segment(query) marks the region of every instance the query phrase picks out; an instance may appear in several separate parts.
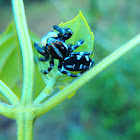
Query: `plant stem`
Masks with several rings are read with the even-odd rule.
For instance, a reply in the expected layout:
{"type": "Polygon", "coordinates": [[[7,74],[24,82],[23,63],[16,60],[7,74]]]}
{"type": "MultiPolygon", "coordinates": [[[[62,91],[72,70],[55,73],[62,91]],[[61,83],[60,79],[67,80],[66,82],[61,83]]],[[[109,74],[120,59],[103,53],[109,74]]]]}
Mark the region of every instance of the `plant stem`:
{"type": "Polygon", "coordinates": [[[40,104],[46,97],[50,95],[53,89],[53,87],[56,81],[56,77],[55,77],[51,79],[48,84],[44,89],[34,101],[34,105],[40,104]]]}
{"type": "Polygon", "coordinates": [[[19,112],[19,114],[17,114],[17,120],[16,118],[17,122],[17,139],[20,140],[32,140],[33,138],[33,123],[34,125],[33,121],[33,117],[31,113],[32,112],[19,112]]]}
{"type": "Polygon", "coordinates": [[[33,51],[32,48],[31,41],[30,39],[28,30],[27,25],[25,14],[24,5],[22,0],[12,0],[13,9],[14,13],[15,20],[17,31],[18,36],[19,38],[20,46],[22,51],[23,67],[23,84],[22,95],[21,100],[23,104],[30,104],[32,103],[32,99],[34,79],[33,75],[34,71],[33,51]]]}
{"type": "Polygon", "coordinates": [[[8,100],[11,104],[15,105],[19,103],[19,99],[18,98],[9,87],[0,80],[0,91],[8,100]]]}
{"type": "Polygon", "coordinates": [[[14,112],[12,106],[10,106],[6,104],[0,102],[0,114],[1,114],[9,118],[13,119],[14,117],[14,112]]]}
{"type": "Polygon", "coordinates": [[[75,91],[85,84],[86,83],[91,79],[101,72],[110,65],[117,60],[126,53],[135,47],[140,44],[140,35],[137,36],[125,44],[121,47],[105,58],[96,65],[81,76],[75,80],[68,86],[58,93],[52,97],[47,101],[43,104],[37,107],[36,112],[37,117],[40,117],[38,116],[42,115],[54,107],[68,97],[71,93],[75,91]]]}

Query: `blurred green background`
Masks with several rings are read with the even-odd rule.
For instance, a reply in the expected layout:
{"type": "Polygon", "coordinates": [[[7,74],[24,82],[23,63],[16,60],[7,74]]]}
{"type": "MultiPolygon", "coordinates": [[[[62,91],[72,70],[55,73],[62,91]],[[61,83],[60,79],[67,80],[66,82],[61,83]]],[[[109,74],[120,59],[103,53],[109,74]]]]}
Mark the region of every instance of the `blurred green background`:
{"type": "MultiPolygon", "coordinates": [[[[140,140],[140,47],[138,46],[124,56],[93,79],[77,91],[76,95],[69,100],[66,100],[47,113],[36,120],[34,138],[36,140],[78,140],[76,139],[85,140],[140,140]]],[[[94,57],[95,63],[97,63],[126,42],[135,36],[140,33],[140,0],[66,0],[25,0],[25,8],[29,29],[41,37],[49,31],[53,25],[68,21],[74,18],[79,12],[81,9],[95,37],[94,50],[95,55],[94,57]]],[[[3,116],[0,116],[0,140],[16,140],[16,125],[14,120],[7,119],[3,116]]],[[[12,7],[10,0],[0,0],[0,32],[1,34],[13,19],[12,7]]]]}

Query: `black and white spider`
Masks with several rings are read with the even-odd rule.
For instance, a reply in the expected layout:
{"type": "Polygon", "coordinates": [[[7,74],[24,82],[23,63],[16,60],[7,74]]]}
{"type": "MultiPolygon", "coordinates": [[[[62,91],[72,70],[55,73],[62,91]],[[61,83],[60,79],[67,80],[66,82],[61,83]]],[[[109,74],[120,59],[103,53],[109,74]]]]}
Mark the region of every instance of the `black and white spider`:
{"type": "Polygon", "coordinates": [[[82,45],[84,41],[81,39],[78,41],[76,45],[68,44],[68,46],[65,42],[65,40],[69,39],[72,35],[73,33],[71,29],[69,28],[62,28],[56,25],[51,29],[54,29],[42,38],[41,42],[36,42],[34,45],[35,49],[42,55],[45,57],[43,58],[38,59],[41,61],[48,61],[48,60],[50,56],[50,65],[48,69],[49,70],[42,70],[41,72],[45,74],[47,74],[51,71],[54,66],[54,59],[58,59],[59,60],[58,69],[61,73],[66,74],[72,77],[76,77],[81,75],[84,72],[90,68],[94,63],[89,57],[93,52],[73,52],[75,49],[82,45]],[[77,74],[73,74],[68,71],[77,71],[81,72],[77,74]],[[44,45],[41,47],[38,45],[40,44],[44,45]],[[54,32],[55,29],[58,33],[54,32]]]}

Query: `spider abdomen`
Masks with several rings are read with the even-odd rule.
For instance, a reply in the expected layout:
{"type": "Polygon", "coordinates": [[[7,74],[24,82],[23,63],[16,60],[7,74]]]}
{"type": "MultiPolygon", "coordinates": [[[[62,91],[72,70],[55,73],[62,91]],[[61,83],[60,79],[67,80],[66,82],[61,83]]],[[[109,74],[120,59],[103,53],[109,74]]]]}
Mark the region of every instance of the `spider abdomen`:
{"type": "Polygon", "coordinates": [[[84,71],[88,69],[92,66],[92,60],[87,56],[83,56],[75,55],[77,56],[66,57],[64,60],[63,65],[66,70],[73,71],[84,71]],[[87,58],[86,57],[88,57],[88,61],[87,58]],[[81,58],[78,58],[79,57],[81,58]]]}

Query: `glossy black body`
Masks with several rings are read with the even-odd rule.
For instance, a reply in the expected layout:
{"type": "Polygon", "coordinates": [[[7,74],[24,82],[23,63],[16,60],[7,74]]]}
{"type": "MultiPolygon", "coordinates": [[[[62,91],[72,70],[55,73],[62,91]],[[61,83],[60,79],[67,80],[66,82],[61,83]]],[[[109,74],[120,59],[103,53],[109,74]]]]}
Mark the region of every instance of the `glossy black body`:
{"type": "MultiPolygon", "coordinates": [[[[61,73],[66,74],[72,77],[76,77],[81,75],[84,72],[90,68],[94,63],[89,57],[92,53],[93,52],[73,52],[75,49],[82,45],[84,41],[81,39],[74,45],[70,44],[66,45],[65,40],[69,39],[72,35],[73,33],[71,29],[69,28],[62,28],[56,25],[52,28],[57,31],[58,31],[58,34],[52,31],[47,34],[43,39],[45,38],[46,40],[46,44],[44,45],[46,46],[40,47],[38,43],[36,43],[34,44],[35,48],[40,54],[44,56],[44,58],[41,58],[38,60],[43,61],[48,61],[49,58],[50,60],[50,68],[49,66],[48,70],[42,70],[41,72],[45,73],[43,74],[48,74],[52,69],[54,65],[54,59],[58,59],[59,61],[58,69],[61,73]],[[68,71],[79,71],[81,72],[77,74],[73,74],[68,71]]],[[[42,45],[44,43],[43,41],[42,45]]]]}

